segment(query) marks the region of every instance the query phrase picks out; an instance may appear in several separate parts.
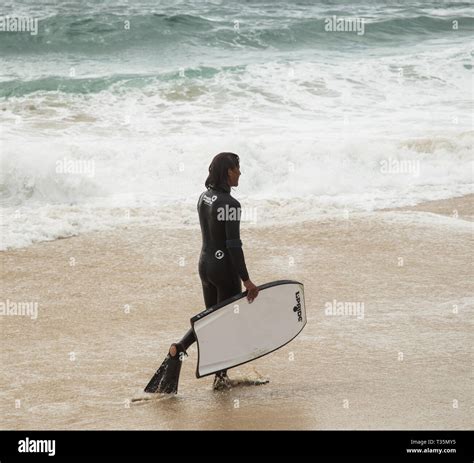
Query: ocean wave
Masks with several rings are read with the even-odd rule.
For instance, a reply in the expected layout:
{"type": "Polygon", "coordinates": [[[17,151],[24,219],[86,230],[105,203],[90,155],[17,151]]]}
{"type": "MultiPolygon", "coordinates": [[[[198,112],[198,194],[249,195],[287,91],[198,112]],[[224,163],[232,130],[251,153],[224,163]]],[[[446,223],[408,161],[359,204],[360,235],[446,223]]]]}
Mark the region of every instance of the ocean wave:
{"type": "Polygon", "coordinates": [[[366,211],[415,204],[421,201],[454,197],[472,192],[472,152],[474,132],[464,132],[456,135],[432,136],[393,140],[352,139],[323,141],[288,139],[267,134],[254,140],[243,138],[224,141],[208,136],[142,139],[140,135],[94,139],[92,135],[76,139],[67,135],[57,140],[34,140],[27,143],[24,138],[10,139],[2,156],[0,177],[1,249],[20,247],[36,242],[124,225],[141,224],[174,227],[197,225],[194,206],[202,189],[210,157],[226,145],[241,155],[242,176],[239,189],[235,193],[246,207],[257,211],[261,222],[311,220],[327,213],[342,215],[345,211],[366,211]]]}
{"type": "Polygon", "coordinates": [[[149,84],[156,79],[152,76],[145,76],[120,74],[107,76],[82,78],[52,76],[31,80],[17,79],[0,82],[0,98],[18,97],[37,92],[55,92],[79,94],[97,93],[110,88],[141,88],[149,84]]]}
{"type": "Polygon", "coordinates": [[[103,76],[83,77],[71,77],[51,76],[28,80],[24,79],[16,79],[0,81],[0,98],[20,97],[37,92],[56,92],[74,94],[85,94],[96,93],[109,90],[115,93],[137,89],[144,89],[148,86],[170,83],[183,83],[186,76],[186,86],[193,79],[209,79],[215,77],[218,73],[233,72],[238,73],[245,70],[245,64],[235,66],[224,66],[220,67],[204,66],[193,67],[180,70],[150,74],[112,74],[103,76]]]}
{"type": "Polygon", "coordinates": [[[352,16],[342,13],[335,18],[355,19],[364,18],[364,33],[331,33],[326,31],[327,20],[332,20],[333,15],[309,18],[279,17],[267,17],[245,18],[238,24],[235,15],[218,18],[211,18],[189,14],[172,14],[156,13],[145,15],[92,14],[86,17],[79,15],[55,15],[39,19],[39,30],[37,36],[26,33],[2,32],[0,51],[5,54],[25,54],[73,52],[91,55],[131,49],[136,49],[138,53],[144,49],[162,50],[186,46],[194,49],[202,47],[231,48],[245,47],[258,49],[275,48],[296,48],[300,46],[324,47],[346,43],[351,45],[355,42],[371,44],[383,41],[398,43],[414,35],[423,38],[453,31],[453,20],[458,21],[457,34],[472,33],[474,26],[474,17],[424,15],[401,17],[376,17],[352,16]]]}
{"type": "Polygon", "coordinates": [[[313,4],[304,0],[293,5],[276,2],[221,2],[213,7],[189,0],[180,0],[167,8],[153,0],[51,3],[42,8],[32,0],[17,0],[18,13],[43,14],[38,36],[1,32],[0,116],[2,120],[0,203],[5,212],[4,228],[7,245],[19,246],[128,221],[125,212],[146,211],[141,219],[181,226],[184,219],[177,210],[182,203],[195,218],[195,201],[201,190],[211,155],[231,149],[242,157],[241,193],[246,204],[263,204],[268,216],[278,216],[284,206],[294,220],[311,218],[327,209],[372,209],[464,194],[472,187],[472,159],[473,137],[470,126],[471,51],[465,34],[474,19],[464,3],[457,8],[445,2],[438,10],[434,2],[415,3],[412,8],[332,2],[313,4]],[[359,15],[367,18],[364,34],[325,32],[325,18],[359,15]],[[459,30],[453,33],[452,20],[459,20],[459,30]],[[130,20],[130,31],[124,28],[125,21],[130,20]]]}
{"type": "MultiPolygon", "coordinates": [[[[213,146],[218,146],[217,141],[196,136],[189,140],[190,145],[184,153],[175,138],[164,140],[158,148],[153,140],[137,145],[137,135],[134,139],[85,141],[48,141],[25,144],[23,140],[7,145],[2,161],[2,171],[0,177],[0,201],[4,206],[15,207],[27,204],[80,204],[86,202],[118,200],[120,205],[134,206],[135,202],[152,205],[165,201],[183,201],[202,184],[201,177],[190,178],[186,172],[199,172],[207,163],[213,146]],[[172,186],[180,185],[179,192],[172,186]],[[32,149],[36,155],[31,157],[32,149]]],[[[269,136],[262,147],[261,141],[234,142],[237,150],[245,153],[243,169],[249,169],[242,181],[248,195],[266,199],[279,197],[300,198],[329,194],[334,196],[370,194],[380,190],[395,191],[413,187],[471,184],[472,154],[474,132],[470,131],[455,136],[414,138],[396,141],[354,140],[315,146],[313,140],[285,141],[269,136]],[[261,170],[272,172],[271,176],[261,178],[261,170]],[[288,173],[290,163],[294,169],[288,173]]]]}

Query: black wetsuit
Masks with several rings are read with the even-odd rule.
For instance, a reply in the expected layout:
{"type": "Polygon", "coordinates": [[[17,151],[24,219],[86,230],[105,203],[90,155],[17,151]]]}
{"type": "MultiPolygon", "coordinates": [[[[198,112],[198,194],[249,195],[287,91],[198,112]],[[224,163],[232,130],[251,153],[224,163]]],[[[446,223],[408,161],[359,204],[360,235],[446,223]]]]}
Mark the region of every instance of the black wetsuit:
{"type": "Polygon", "coordinates": [[[240,239],[240,222],[241,206],[239,202],[230,195],[230,187],[225,186],[221,187],[212,187],[200,195],[197,207],[199,215],[202,237],[202,248],[199,261],[199,273],[201,280],[206,309],[241,292],[242,288],[241,281],[245,281],[249,278],[242,249],[242,243],[240,239]]]}
{"type": "MultiPolygon", "coordinates": [[[[249,279],[240,238],[240,222],[241,206],[239,202],[230,195],[230,189],[229,185],[211,187],[200,196],[197,206],[202,234],[202,246],[198,268],[201,281],[206,309],[241,292],[242,288],[241,282],[249,279]]],[[[195,340],[193,331],[189,330],[180,342],[186,350],[195,340]]]]}

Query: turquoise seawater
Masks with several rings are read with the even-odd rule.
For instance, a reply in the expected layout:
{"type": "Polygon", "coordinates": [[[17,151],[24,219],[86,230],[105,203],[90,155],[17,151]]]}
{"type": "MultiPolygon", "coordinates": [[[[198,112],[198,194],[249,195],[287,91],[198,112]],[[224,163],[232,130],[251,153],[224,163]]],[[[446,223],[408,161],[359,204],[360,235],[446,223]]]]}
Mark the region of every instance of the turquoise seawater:
{"type": "Polygon", "coordinates": [[[2,231],[4,247],[24,246],[33,242],[123,223],[122,208],[138,220],[178,226],[194,222],[194,204],[201,191],[211,157],[220,151],[235,151],[241,156],[243,174],[236,195],[253,207],[261,207],[267,219],[298,220],[341,209],[368,210],[454,196],[472,191],[472,53],[474,13],[470,2],[428,1],[413,2],[275,1],[47,1],[4,1],[0,8],[0,111],[2,231]],[[37,31],[16,32],[5,30],[15,17],[37,21],[37,31]],[[178,215],[170,212],[175,204],[190,206],[178,215]]]}

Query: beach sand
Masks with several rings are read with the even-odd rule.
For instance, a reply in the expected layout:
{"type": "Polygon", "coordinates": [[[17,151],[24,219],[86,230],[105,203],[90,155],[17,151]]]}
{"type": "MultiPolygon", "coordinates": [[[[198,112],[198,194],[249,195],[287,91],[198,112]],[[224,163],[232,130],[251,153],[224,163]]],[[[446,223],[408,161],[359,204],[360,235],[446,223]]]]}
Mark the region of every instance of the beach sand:
{"type": "Polygon", "coordinates": [[[472,358],[473,263],[472,222],[474,212],[473,195],[404,208],[329,218],[284,226],[242,226],[242,237],[250,277],[257,284],[280,279],[295,279],[304,283],[308,322],[303,332],[285,348],[228,372],[232,378],[270,378],[269,385],[236,388],[223,392],[212,392],[212,377],[195,379],[196,349],[193,345],[183,366],[179,395],[170,397],[144,394],[143,389],[165,356],[170,343],[179,339],[189,327],[189,318],[204,309],[197,267],[201,238],[199,230],[132,227],[36,244],[27,248],[1,253],[2,301],[38,302],[38,317],[1,316],[0,428],[5,429],[468,429],[473,427],[472,358]],[[326,306],[333,301],[363,303],[363,314],[327,315],[326,306]]]}

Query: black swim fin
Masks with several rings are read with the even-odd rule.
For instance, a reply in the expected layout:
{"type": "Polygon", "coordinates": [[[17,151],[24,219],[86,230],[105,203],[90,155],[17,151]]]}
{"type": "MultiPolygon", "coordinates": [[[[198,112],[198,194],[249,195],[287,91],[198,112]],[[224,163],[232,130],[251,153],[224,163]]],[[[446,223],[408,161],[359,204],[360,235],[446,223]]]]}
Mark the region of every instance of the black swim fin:
{"type": "Polygon", "coordinates": [[[148,393],[157,393],[176,394],[178,391],[178,387],[179,379],[183,357],[183,355],[187,355],[181,344],[175,344],[177,351],[176,355],[173,358],[169,353],[146,387],[144,391],[148,393]]]}

